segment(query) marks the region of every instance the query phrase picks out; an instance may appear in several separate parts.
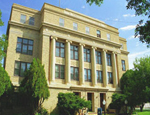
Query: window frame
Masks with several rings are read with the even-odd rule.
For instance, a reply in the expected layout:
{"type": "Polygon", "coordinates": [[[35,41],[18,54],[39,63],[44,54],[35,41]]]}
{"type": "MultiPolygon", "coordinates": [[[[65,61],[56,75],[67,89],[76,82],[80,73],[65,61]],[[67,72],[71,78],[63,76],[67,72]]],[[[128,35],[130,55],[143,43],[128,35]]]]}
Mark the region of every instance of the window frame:
{"type": "Polygon", "coordinates": [[[35,24],[35,18],[33,17],[29,17],[29,25],[34,26],[35,24]],[[32,19],[34,20],[31,20],[32,19]]]}
{"type": "Polygon", "coordinates": [[[56,47],[55,45],[56,49],[58,48],[59,50],[59,55],[57,56],[57,50],[55,52],[55,56],[57,57],[66,58],[65,57],[65,43],[57,41],[56,42],[56,47]],[[61,50],[62,52],[64,50],[64,57],[63,55],[62,57],[61,50]],[[64,47],[61,46],[61,44],[64,44],[64,47]],[[59,48],[57,45],[57,43],[59,43],[59,48]],[[63,50],[62,50],[62,49],[63,49],[63,50]]]}
{"type": "Polygon", "coordinates": [[[107,57],[107,66],[112,66],[111,54],[108,53],[106,53],[106,57],[107,57]],[[110,58],[108,56],[110,56],[110,58]],[[110,60],[110,61],[109,60],[110,60]],[[110,62],[110,63],[109,63],[110,62]]]}
{"type": "Polygon", "coordinates": [[[103,83],[103,75],[101,70],[96,70],[96,75],[98,84],[99,83],[103,83]],[[101,79],[98,79],[99,78],[101,79]]]}
{"type": "Polygon", "coordinates": [[[25,24],[26,22],[26,20],[27,16],[23,14],[21,14],[20,19],[20,23],[25,24]],[[23,15],[25,18],[25,20],[23,20],[22,18],[23,15]],[[23,21],[22,23],[22,19],[23,21]]]}
{"type": "Polygon", "coordinates": [[[126,69],[125,60],[121,60],[122,66],[122,71],[126,71],[126,69]],[[123,64],[123,62],[124,62],[124,63],[123,64]]]}
{"type": "Polygon", "coordinates": [[[59,26],[64,27],[64,24],[65,22],[63,18],[59,18],[59,26]]]}
{"type": "Polygon", "coordinates": [[[16,45],[16,47],[16,52],[19,53],[28,55],[34,55],[33,54],[33,49],[34,40],[24,38],[18,37],[17,38],[17,45],[19,44],[21,44],[21,51],[18,51],[17,49],[20,49],[18,48],[17,47],[16,45]],[[23,46],[27,46],[27,52],[25,54],[23,51],[23,46]],[[29,50],[29,47],[32,46],[32,50],[31,50],[29,50]],[[27,43],[24,43],[25,40],[27,40],[27,43]],[[31,44],[28,42],[32,41],[32,44],[31,44]],[[19,39],[21,39],[21,42],[19,42],[19,39]],[[30,51],[32,52],[31,54],[30,53],[30,51]]]}
{"type": "Polygon", "coordinates": [[[79,81],[79,67],[70,66],[70,74],[71,80],[79,81]],[[73,78],[72,80],[72,76],[71,67],[73,70],[73,78]],[[76,69],[78,72],[78,76],[76,76],[76,72],[75,74],[76,69]]]}
{"type": "Polygon", "coordinates": [[[24,71],[25,73],[28,69],[27,66],[29,63],[31,67],[31,63],[27,62],[17,61],[15,61],[14,70],[14,76],[24,77],[24,75],[21,75],[21,67],[22,63],[25,63],[25,71],[24,71]],[[19,67],[18,71],[19,75],[15,74],[16,72],[15,73],[16,69],[16,67],[15,67],[17,62],[18,64],[19,62],[19,67]]]}
{"type": "Polygon", "coordinates": [[[97,37],[101,38],[101,31],[99,30],[97,30],[97,37]],[[98,33],[99,31],[99,35],[98,33]]]}
{"type": "Polygon", "coordinates": [[[92,75],[91,75],[91,69],[84,68],[84,78],[86,82],[92,82],[92,75]],[[90,75],[87,73],[90,72],[90,75]],[[89,80],[89,76],[90,76],[90,80],[89,80]],[[85,74],[85,71],[86,71],[86,74],[85,74]],[[85,79],[85,78],[87,78],[85,79]],[[86,76],[85,76],[86,75],[86,76]],[[87,79],[87,80],[86,80],[87,79]]]}
{"type": "Polygon", "coordinates": [[[55,79],[60,79],[65,79],[65,65],[55,64],[55,79]],[[58,66],[58,71],[59,69],[58,74],[58,78],[56,78],[56,66],[58,66]],[[64,68],[64,72],[63,76],[64,74],[63,78],[62,78],[61,74],[62,72],[61,71],[61,67],[64,68]]]}
{"type": "Polygon", "coordinates": [[[91,60],[91,50],[88,48],[84,48],[84,62],[89,62],[90,64],[91,60]],[[89,54],[89,59],[88,61],[88,56],[89,54]],[[90,52],[88,53],[88,49],[90,52]],[[86,53],[85,51],[86,49],[86,53]],[[85,59],[86,59],[86,60],[85,61],[85,59]]]}
{"type": "Polygon", "coordinates": [[[107,72],[108,84],[113,84],[113,76],[112,72],[107,72]]]}
{"type": "Polygon", "coordinates": [[[95,53],[96,60],[96,64],[100,64],[101,66],[102,62],[102,57],[101,52],[96,50],[95,53]],[[99,54],[100,54],[100,55],[99,56],[99,54]],[[99,60],[99,58],[100,58],[100,59],[99,60]]]}
{"type": "Polygon", "coordinates": [[[70,58],[71,60],[79,60],[79,47],[75,45],[70,45],[70,58]],[[71,54],[71,51],[73,52],[73,59],[72,56],[71,56],[72,54],[71,54]],[[78,55],[77,57],[75,56],[76,51],[78,55]],[[78,48],[78,50],[75,49],[76,46],[78,48]],[[71,49],[71,46],[73,46],[73,49],[71,49]],[[77,58],[77,59],[76,59],[77,58]]]}

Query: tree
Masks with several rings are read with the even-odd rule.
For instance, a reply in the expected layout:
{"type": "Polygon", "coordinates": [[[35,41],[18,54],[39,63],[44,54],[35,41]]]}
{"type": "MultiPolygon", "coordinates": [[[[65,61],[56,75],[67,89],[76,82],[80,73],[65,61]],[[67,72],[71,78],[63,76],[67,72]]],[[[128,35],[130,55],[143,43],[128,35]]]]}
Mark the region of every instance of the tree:
{"type": "Polygon", "coordinates": [[[34,58],[29,70],[28,69],[25,75],[25,78],[23,80],[20,85],[19,91],[23,93],[26,98],[28,98],[29,101],[32,105],[33,103],[33,109],[36,111],[34,112],[39,111],[41,110],[41,106],[45,99],[48,99],[49,95],[50,96],[48,88],[47,81],[45,75],[44,66],[42,65],[40,60],[34,58]]]}
{"type": "MultiPolygon", "coordinates": [[[[141,43],[146,43],[148,48],[149,46],[150,48],[150,30],[149,32],[150,28],[150,0],[126,0],[128,3],[126,7],[128,8],[126,9],[134,9],[135,11],[135,15],[139,15],[138,16],[142,15],[147,16],[148,19],[144,25],[143,20],[141,20],[140,19],[139,24],[137,24],[137,26],[135,30],[135,37],[139,38],[139,41],[143,42],[141,43]]],[[[103,3],[103,0],[86,0],[90,5],[94,3],[99,6],[103,3]]]]}
{"type": "MultiPolygon", "coordinates": [[[[7,36],[3,34],[4,35],[0,36],[0,63],[4,56],[5,58],[6,55],[4,51],[6,50],[8,42],[7,44],[7,36]]],[[[1,14],[2,14],[0,9],[0,26],[3,26],[4,24],[1,19],[1,14]]]]}
{"type": "Polygon", "coordinates": [[[110,105],[112,109],[116,109],[116,112],[118,115],[121,109],[125,104],[124,101],[125,103],[126,96],[123,94],[116,93],[112,95],[112,101],[110,105]]]}
{"type": "Polygon", "coordinates": [[[134,108],[136,105],[140,105],[141,112],[143,109],[144,103],[150,102],[150,91],[149,93],[150,89],[150,57],[147,56],[147,57],[140,58],[135,60],[134,63],[134,70],[129,70],[125,73],[123,75],[121,79],[121,89],[126,96],[128,101],[128,105],[132,107],[130,108],[134,108]]]}
{"type": "Polygon", "coordinates": [[[59,109],[59,111],[61,114],[62,115],[75,115],[76,112],[79,112],[79,109],[83,109],[84,107],[89,108],[91,108],[91,103],[90,101],[86,101],[86,100],[81,98],[78,96],[77,96],[73,93],[59,93],[58,96],[58,101],[57,105],[59,109]]]}

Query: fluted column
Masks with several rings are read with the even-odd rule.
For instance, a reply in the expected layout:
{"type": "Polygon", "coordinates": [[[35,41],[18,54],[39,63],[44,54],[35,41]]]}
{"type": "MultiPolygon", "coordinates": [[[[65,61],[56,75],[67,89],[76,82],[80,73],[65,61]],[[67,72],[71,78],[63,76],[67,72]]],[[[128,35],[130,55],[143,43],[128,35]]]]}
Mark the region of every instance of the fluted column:
{"type": "Polygon", "coordinates": [[[107,72],[107,63],[106,54],[107,50],[103,49],[102,54],[102,61],[103,75],[103,81],[104,87],[107,87],[108,83],[107,72]]]}
{"type": "Polygon", "coordinates": [[[96,72],[96,60],[95,53],[95,49],[98,49],[96,47],[92,47],[91,50],[91,56],[92,70],[92,83],[94,87],[97,83],[96,72]]]}
{"type": "Polygon", "coordinates": [[[80,85],[83,85],[84,83],[84,48],[85,44],[78,44],[80,45],[79,48],[79,69],[80,73],[79,71],[79,77],[80,85]]]}
{"type": "Polygon", "coordinates": [[[116,60],[116,56],[115,52],[112,52],[112,65],[113,69],[112,67],[113,71],[113,81],[114,87],[117,87],[118,85],[117,70],[116,60]]]}
{"type": "Polygon", "coordinates": [[[72,41],[66,40],[65,54],[65,79],[66,83],[70,83],[70,43],[72,43],[72,41]]]}
{"type": "Polygon", "coordinates": [[[50,82],[54,82],[55,80],[55,55],[56,43],[57,37],[55,37],[51,36],[51,46],[50,59],[50,82]]]}

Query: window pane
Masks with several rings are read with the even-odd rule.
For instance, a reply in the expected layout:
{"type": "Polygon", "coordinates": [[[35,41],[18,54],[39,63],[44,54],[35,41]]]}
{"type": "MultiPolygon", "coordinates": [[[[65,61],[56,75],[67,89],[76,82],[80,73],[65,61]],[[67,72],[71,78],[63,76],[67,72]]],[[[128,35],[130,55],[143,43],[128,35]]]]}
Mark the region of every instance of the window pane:
{"type": "Polygon", "coordinates": [[[59,20],[59,24],[60,26],[64,26],[64,19],[60,18],[59,20]]]}
{"type": "Polygon", "coordinates": [[[64,43],[61,43],[61,47],[65,48],[64,47],[64,43]]]}
{"type": "Polygon", "coordinates": [[[76,30],[77,30],[77,23],[73,23],[73,29],[76,30]]]}
{"type": "Polygon", "coordinates": [[[56,46],[59,47],[59,42],[56,42],[56,46]]]}
{"type": "Polygon", "coordinates": [[[58,65],[55,65],[55,78],[59,78],[59,69],[58,65]]]}
{"type": "Polygon", "coordinates": [[[88,70],[88,81],[91,81],[91,72],[92,71],[88,70]]]}
{"type": "Polygon", "coordinates": [[[33,45],[33,40],[29,40],[29,44],[32,45],[33,45]]]}
{"type": "Polygon", "coordinates": [[[62,66],[60,66],[61,70],[60,69],[61,73],[60,78],[63,79],[64,79],[64,66],[60,65],[62,66]]]}
{"type": "Polygon", "coordinates": [[[21,52],[26,53],[27,53],[27,45],[23,45],[23,51],[21,52]]]}
{"type": "Polygon", "coordinates": [[[89,33],[89,27],[86,27],[86,33],[90,34],[89,33]]]}
{"type": "Polygon", "coordinates": [[[73,50],[73,46],[71,44],[70,49],[73,50]]]}
{"type": "Polygon", "coordinates": [[[78,72],[79,74],[78,69],[79,68],[75,68],[75,76],[76,80],[80,80],[78,78],[78,72]]]}
{"type": "Polygon", "coordinates": [[[26,15],[21,14],[20,22],[24,24],[25,24],[26,20],[26,15]]]}
{"type": "Polygon", "coordinates": [[[86,69],[84,69],[84,73],[85,81],[87,81],[87,74],[86,69]]]}
{"type": "Polygon", "coordinates": [[[71,67],[70,71],[71,75],[71,79],[73,79],[73,67],[71,67]]]}
{"type": "Polygon", "coordinates": [[[56,56],[59,57],[59,48],[56,48],[56,56]]]}
{"type": "Polygon", "coordinates": [[[87,62],[90,62],[90,54],[87,54],[87,62]]]}
{"type": "Polygon", "coordinates": [[[110,40],[110,34],[107,34],[107,40],[110,40]]]}
{"type": "Polygon", "coordinates": [[[71,49],[71,54],[70,55],[72,60],[73,58],[73,51],[71,49]]]}
{"type": "Polygon", "coordinates": [[[34,17],[30,17],[29,20],[29,25],[34,25],[34,17]]]}
{"type": "Polygon", "coordinates": [[[23,39],[23,44],[27,44],[28,42],[28,40],[27,39],[23,39]]]}
{"type": "Polygon", "coordinates": [[[61,57],[64,57],[65,54],[64,49],[61,49],[61,57]]]}
{"type": "Polygon", "coordinates": [[[27,63],[27,70],[30,68],[31,64],[32,63],[27,63]]]}
{"type": "Polygon", "coordinates": [[[78,59],[78,52],[75,52],[75,59],[78,59]]]}
{"type": "Polygon", "coordinates": [[[32,55],[33,47],[34,46],[28,46],[28,54],[31,55],[32,55]]]}
{"type": "Polygon", "coordinates": [[[21,63],[21,67],[20,76],[24,76],[24,73],[26,69],[26,63],[21,63]]]}
{"type": "Polygon", "coordinates": [[[21,43],[17,43],[17,47],[16,50],[17,52],[21,52],[21,43]]]}
{"type": "Polygon", "coordinates": [[[18,75],[19,76],[20,63],[21,62],[15,62],[15,70],[14,75],[18,75]]]}
{"type": "Polygon", "coordinates": [[[17,41],[18,42],[22,42],[22,38],[18,38],[17,41]]]}

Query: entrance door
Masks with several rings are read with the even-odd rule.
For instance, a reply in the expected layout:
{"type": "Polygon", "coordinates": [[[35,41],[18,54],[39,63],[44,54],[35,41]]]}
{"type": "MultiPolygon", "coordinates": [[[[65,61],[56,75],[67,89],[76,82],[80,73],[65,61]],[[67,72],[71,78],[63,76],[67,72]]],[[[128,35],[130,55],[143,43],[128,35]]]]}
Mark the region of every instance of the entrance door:
{"type": "Polygon", "coordinates": [[[88,93],[87,96],[87,100],[90,101],[91,101],[91,109],[88,110],[91,111],[92,111],[92,107],[93,103],[92,105],[93,102],[92,97],[92,93],[88,93]]]}

